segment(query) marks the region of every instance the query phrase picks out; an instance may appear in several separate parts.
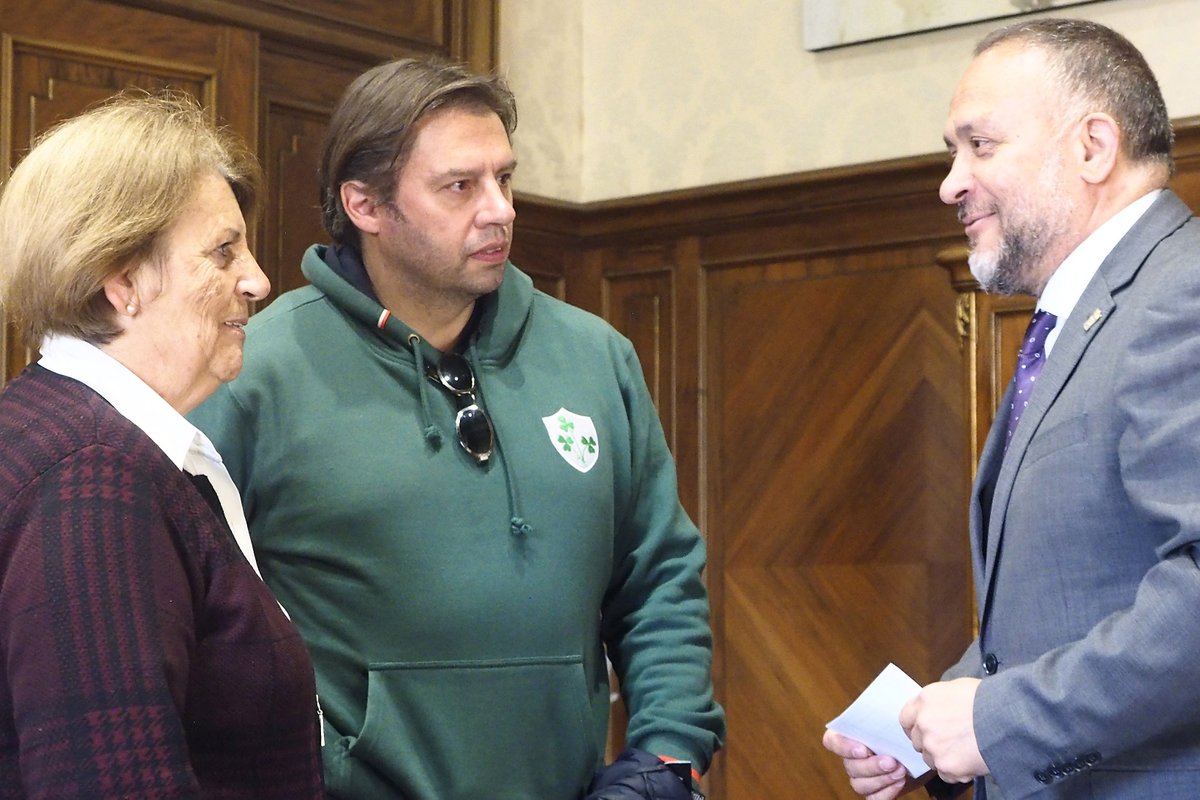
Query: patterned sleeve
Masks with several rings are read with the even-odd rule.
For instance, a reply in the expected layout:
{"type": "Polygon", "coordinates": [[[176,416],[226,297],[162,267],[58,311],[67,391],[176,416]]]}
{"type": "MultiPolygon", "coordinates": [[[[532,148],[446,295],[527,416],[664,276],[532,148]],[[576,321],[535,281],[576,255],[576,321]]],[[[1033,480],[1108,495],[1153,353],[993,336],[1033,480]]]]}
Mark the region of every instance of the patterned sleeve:
{"type": "Polygon", "coordinates": [[[191,769],[179,710],[184,705],[189,656],[194,646],[190,584],[151,475],[111,448],[92,446],[72,454],[23,490],[3,513],[3,540],[0,544],[0,685],[0,739],[0,798],[174,798],[199,796],[199,789],[191,769]]]}

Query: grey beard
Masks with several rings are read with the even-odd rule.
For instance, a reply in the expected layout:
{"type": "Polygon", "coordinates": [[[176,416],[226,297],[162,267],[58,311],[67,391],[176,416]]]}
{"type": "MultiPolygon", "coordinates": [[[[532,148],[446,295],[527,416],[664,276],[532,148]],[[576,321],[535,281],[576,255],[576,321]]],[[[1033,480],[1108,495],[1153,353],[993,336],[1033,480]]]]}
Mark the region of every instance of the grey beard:
{"type": "Polygon", "coordinates": [[[1005,236],[1001,242],[993,264],[989,265],[972,252],[968,260],[972,273],[985,291],[992,294],[1009,295],[1023,294],[1036,295],[1039,287],[1033,286],[1028,274],[1030,266],[1041,257],[1040,235],[1021,237],[1005,236]]]}

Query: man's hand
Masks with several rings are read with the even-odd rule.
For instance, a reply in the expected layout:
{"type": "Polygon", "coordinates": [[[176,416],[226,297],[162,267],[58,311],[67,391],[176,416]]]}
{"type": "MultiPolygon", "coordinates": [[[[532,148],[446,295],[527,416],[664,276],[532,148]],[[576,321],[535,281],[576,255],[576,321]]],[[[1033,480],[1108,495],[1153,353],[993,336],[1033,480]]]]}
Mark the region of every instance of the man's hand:
{"type": "Polygon", "coordinates": [[[901,709],[900,723],[916,750],[921,753],[925,762],[935,769],[943,780],[953,783],[964,783],[989,772],[978,747],[973,724],[973,704],[980,680],[976,678],[961,678],[951,681],[934,683],[927,686],[901,709]]]}
{"type": "Polygon", "coordinates": [[[824,746],[842,759],[853,791],[870,800],[891,800],[919,786],[922,782],[912,779],[903,765],[890,756],[878,756],[860,742],[826,729],[823,739],[824,746]]]}

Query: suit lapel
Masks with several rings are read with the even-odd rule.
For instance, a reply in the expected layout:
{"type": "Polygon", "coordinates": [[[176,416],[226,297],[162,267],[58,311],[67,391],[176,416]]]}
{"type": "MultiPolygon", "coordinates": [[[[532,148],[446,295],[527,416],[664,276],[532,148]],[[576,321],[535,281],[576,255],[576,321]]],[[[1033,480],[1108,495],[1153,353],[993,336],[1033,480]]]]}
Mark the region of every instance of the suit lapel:
{"type": "Polygon", "coordinates": [[[1004,533],[1004,523],[1015,480],[1030,444],[1047,413],[1076,369],[1084,353],[1116,308],[1120,290],[1129,283],[1154,248],[1191,216],[1190,210],[1171,191],[1165,191],[1109,254],[1088,285],[1063,326],[1039,377],[1037,384],[1006,452],[1003,447],[1004,423],[999,418],[994,422],[982,455],[971,506],[972,540],[976,548],[984,545],[983,588],[977,592],[981,627],[986,623],[996,566],[1004,533]],[[992,477],[996,480],[989,511],[981,500],[981,491],[992,477]]]}
{"type": "MultiPolygon", "coordinates": [[[[991,510],[994,506],[994,493],[998,474],[1004,455],[1005,425],[998,417],[991,426],[981,454],[971,498],[969,514],[969,525],[971,536],[973,574],[977,606],[981,612],[986,608],[985,593],[989,583],[985,581],[985,566],[994,560],[986,555],[988,549],[989,529],[999,530],[990,523],[991,510]]],[[[999,403],[999,408],[1007,408],[1015,387],[1010,379],[1006,392],[999,403]]]]}
{"type": "Polygon", "coordinates": [[[1003,448],[1003,435],[995,436],[997,449],[996,482],[989,516],[986,543],[984,579],[987,587],[991,586],[998,553],[1004,533],[1004,520],[1015,480],[1030,444],[1047,413],[1077,366],[1080,359],[1115,307],[1115,301],[1098,273],[1084,292],[1065,324],[1038,378],[1036,388],[1031,396],[1006,452],[1003,448]],[[1093,320],[1085,329],[1085,320],[1093,320]],[[1100,317],[1094,319],[1097,309],[1100,317]]]}

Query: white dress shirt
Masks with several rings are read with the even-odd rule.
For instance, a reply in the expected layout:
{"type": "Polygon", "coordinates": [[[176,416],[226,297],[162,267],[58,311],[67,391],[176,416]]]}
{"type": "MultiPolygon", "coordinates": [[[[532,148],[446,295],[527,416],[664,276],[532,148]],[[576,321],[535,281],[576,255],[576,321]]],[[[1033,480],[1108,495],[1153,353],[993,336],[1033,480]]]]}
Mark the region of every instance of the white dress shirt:
{"type": "Polygon", "coordinates": [[[1049,332],[1044,347],[1047,360],[1059,334],[1085,289],[1103,262],[1120,241],[1151,206],[1162,190],[1154,190],[1131,203],[1104,223],[1081,243],[1060,265],[1051,276],[1037,302],[1037,308],[1053,313],[1058,321],[1055,328],[1049,332]]]}
{"type": "Polygon", "coordinates": [[[129,369],[96,346],[74,337],[51,334],[42,341],[39,364],[46,369],[81,382],[102,396],[119,413],[144,432],[180,470],[207,477],[214,489],[229,527],[239,547],[257,574],[258,570],[239,494],[222,460],[210,440],[129,369]]]}

